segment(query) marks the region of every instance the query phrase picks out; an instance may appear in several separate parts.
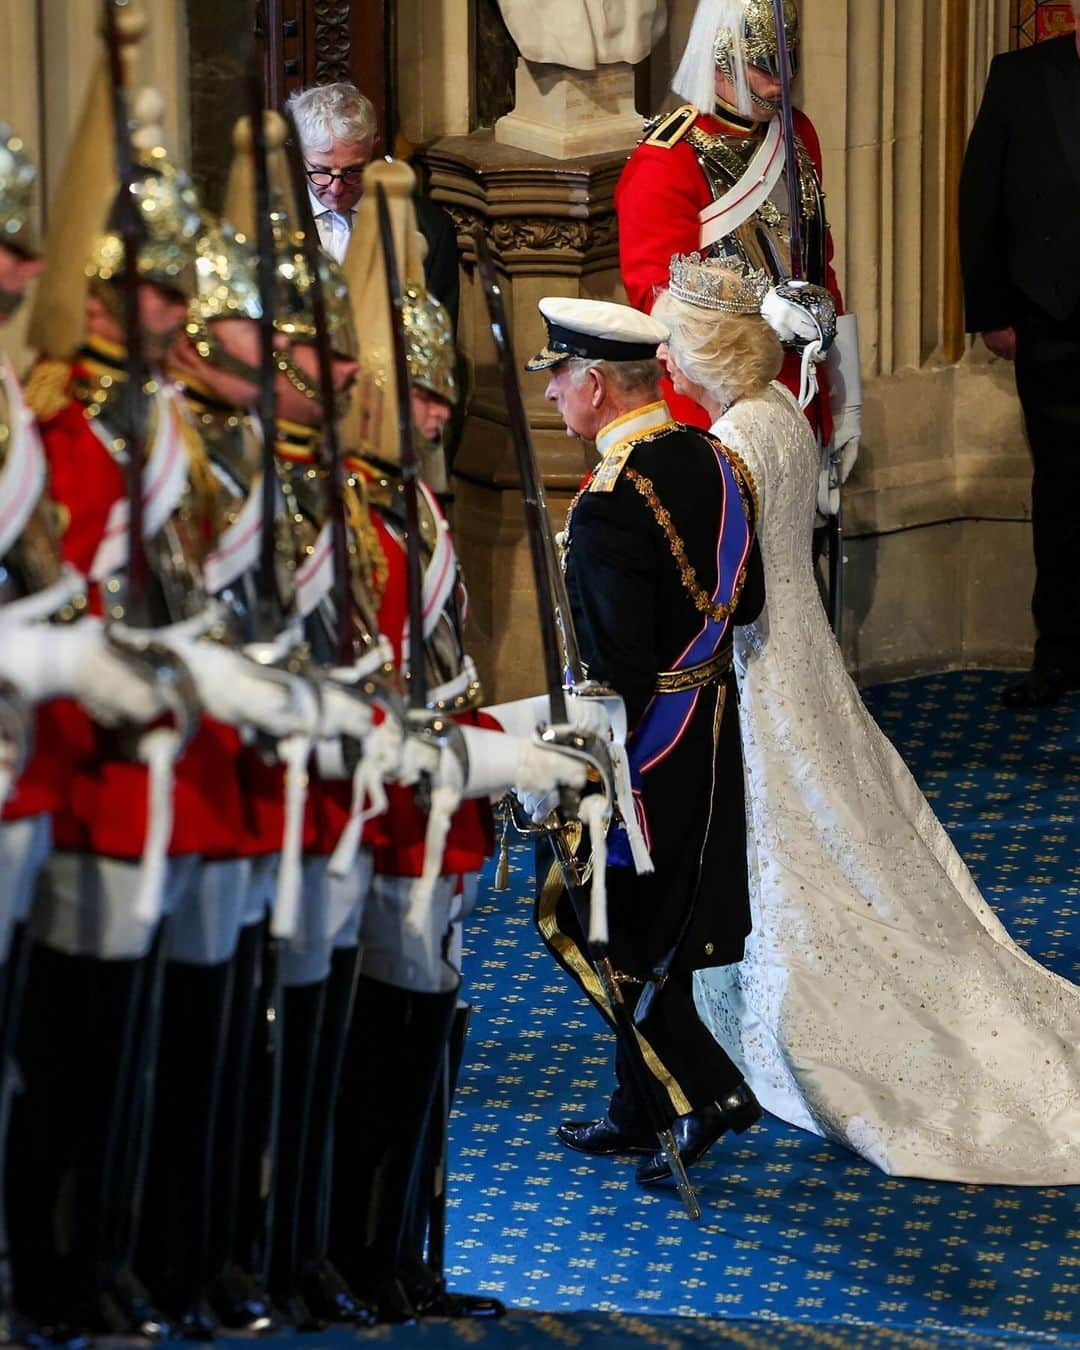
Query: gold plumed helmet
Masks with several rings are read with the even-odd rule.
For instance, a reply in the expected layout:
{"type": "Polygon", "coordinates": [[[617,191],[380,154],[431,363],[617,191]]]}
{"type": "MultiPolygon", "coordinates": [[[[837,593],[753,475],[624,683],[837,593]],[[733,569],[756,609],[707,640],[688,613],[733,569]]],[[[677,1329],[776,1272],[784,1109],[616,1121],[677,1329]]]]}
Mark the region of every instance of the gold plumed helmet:
{"type": "MultiPolygon", "coordinates": [[[[298,215],[293,197],[285,152],[287,125],[282,115],[269,110],[264,113],[264,133],[272,200],[271,220],[275,257],[274,328],[289,339],[289,349],[277,355],[278,368],[298,391],[317,401],[319,392],[288,354],[294,345],[314,344],[317,336],[312,293],[312,278],[304,252],[304,234],[294,226],[298,215]]],[[[224,214],[235,228],[237,238],[253,241],[257,238],[254,145],[249,118],[243,117],[236,123],[233,134],[234,154],[227,188],[224,214]]],[[[319,263],[331,350],[339,356],[355,360],[359,348],[348,289],[340,268],[320,250],[319,263]]]]}
{"type": "MultiPolygon", "coordinates": [[[[717,30],[714,46],[714,62],[738,87],[745,79],[745,65],[751,65],[778,77],[780,73],[780,50],[773,0],[740,0],[737,6],[743,14],[730,16],[717,30]]],[[[799,13],[795,0],[784,0],[784,13],[789,59],[793,78],[798,69],[799,35],[799,13]]],[[[751,92],[751,100],[765,106],[774,106],[751,92]]]]}
{"type": "MultiPolygon", "coordinates": [[[[48,266],[36,293],[29,334],[32,345],[58,359],[71,355],[82,341],[88,286],[110,307],[118,304],[114,282],[123,273],[123,251],[115,229],[118,192],[115,157],[116,133],[108,61],[104,57],[96,65],[58,182],[60,186],[50,214],[46,253],[48,266]]],[[[136,171],[132,187],[141,226],[139,277],[187,295],[193,294],[195,244],[201,226],[196,194],[187,175],[172,165],[161,144],[162,99],[152,91],[143,91],[133,103],[137,128],[131,135],[136,171]]],[[[116,10],[122,57],[129,70],[146,25],[145,16],[135,0],[116,10]]]]}
{"type": "Polygon", "coordinates": [[[32,234],[30,222],[33,188],[36,177],[36,169],[26,152],[22,141],[6,123],[0,123],[0,243],[27,255],[37,256],[38,244],[32,234]]]}
{"type": "Polygon", "coordinates": [[[407,344],[408,367],[412,383],[428,390],[455,406],[458,400],[455,339],[449,316],[443,305],[420,284],[410,283],[404,293],[403,315],[407,344]]]}
{"type": "MultiPolygon", "coordinates": [[[[134,175],[130,190],[137,206],[141,232],[138,253],[139,279],[176,292],[190,300],[196,294],[196,250],[204,225],[197,193],[188,174],[171,163],[162,142],[161,118],[165,108],[157,90],[145,89],[136,97],[134,111],[137,128],[133,135],[134,175]]],[[[113,282],[124,276],[124,243],[115,226],[120,202],[114,200],[105,232],[98,239],[85,268],[90,281],[113,282]]]]}
{"type": "MultiPolygon", "coordinates": [[[[672,81],[672,90],[703,112],[713,112],[715,100],[715,75],[718,68],[734,86],[736,109],[748,118],[754,115],[754,108],[772,115],[778,106],[750,90],[748,71],[752,65],[773,75],[779,75],[780,59],[773,0],[699,0],[683,55],[672,81]]],[[[793,75],[798,68],[799,16],[796,0],[783,0],[789,57],[793,75]]]]}
{"type": "Polygon", "coordinates": [[[195,294],[190,304],[186,332],[199,355],[211,365],[245,379],[260,378],[261,371],[225,350],[215,337],[212,325],[218,320],[233,319],[261,320],[262,314],[255,250],[244,235],[237,232],[228,221],[217,222],[204,216],[203,228],[196,245],[195,272],[195,294]]]}

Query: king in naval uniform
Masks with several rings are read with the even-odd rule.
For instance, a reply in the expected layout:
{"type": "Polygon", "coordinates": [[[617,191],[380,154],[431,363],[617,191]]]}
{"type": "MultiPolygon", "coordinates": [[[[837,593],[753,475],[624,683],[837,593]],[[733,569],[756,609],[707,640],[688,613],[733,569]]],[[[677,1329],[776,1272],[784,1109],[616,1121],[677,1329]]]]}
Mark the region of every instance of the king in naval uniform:
{"type": "MultiPolygon", "coordinates": [[[[565,575],[581,653],[590,678],[612,686],[625,702],[633,801],[656,871],[636,876],[621,826],[607,840],[610,957],[631,1008],[661,964],[667,974],[639,1026],[646,1067],[658,1082],[684,1161],[690,1165],[728,1129],[746,1130],[761,1112],[742,1075],[698,1019],[692,993],[693,970],[740,960],[750,921],[746,874],[741,754],[731,651],[732,625],[754,621],[765,597],[754,531],[754,486],[737,457],[708,435],[677,423],[658,393],[657,346],[668,337],[663,325],[624,306],[552,297],[539,303],[549,333],[546,347],[526,368],[550,373],[546,397],[558,407],[570,434],[595,442],[600,459],[572,506],[567,526],[565,575]]],[[[620,1046],[616,1058],[618,1084],[605,1118],[562,1124],[558,1135],[566,1146],[592,1154],[646,1153],[637,1177],[645,1185],[671,1178],[620,1046]]],[[[542,888],[537,915],[541,934],[554,955],[603,1010],[604,1005],[588,959],[582,921],[555,867],[542,888]]]]}

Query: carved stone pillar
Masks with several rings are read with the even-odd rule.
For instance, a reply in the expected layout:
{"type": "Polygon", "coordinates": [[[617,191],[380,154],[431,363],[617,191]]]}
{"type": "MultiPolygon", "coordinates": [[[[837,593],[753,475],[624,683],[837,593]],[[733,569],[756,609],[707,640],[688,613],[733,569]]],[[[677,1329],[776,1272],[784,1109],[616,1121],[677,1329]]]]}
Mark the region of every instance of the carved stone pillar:
{"type": "MultiPolygon", "coordinates": [[[[473,232],[481,227],[489,238],[503,282],[519,364],[543,345],[545,332],[536,304],[545,294],[624,300],[618,273],[613,191],[625,158],[621,155],[559,161],[496,144],[490,131],[438,141],[424,154],[432,195],[449,211],[456,225],[463,268],[459,338],[469,374],[469,413],[455,464],[455,534],[470,589],[472,617],[470,647],[479,664],[488,698],[506,699],[541,691],[542,669],[536,610],[518,480],[482,289],[476,276],[473,232]]],[[[526,407],[553,518],[557,528],[588,465],[584,445],[566,436],[561,419],[544,400],[545,377],[521,374],[526,407]]]]}

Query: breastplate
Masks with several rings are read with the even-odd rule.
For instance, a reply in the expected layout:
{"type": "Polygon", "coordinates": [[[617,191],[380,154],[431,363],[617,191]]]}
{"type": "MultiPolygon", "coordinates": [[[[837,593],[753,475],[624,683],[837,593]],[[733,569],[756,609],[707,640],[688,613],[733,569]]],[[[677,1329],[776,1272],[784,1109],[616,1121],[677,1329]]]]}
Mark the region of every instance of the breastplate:
{"type": "MultiPolygon", "coordinates": [[[[787,180],[788,170],[786,166],[772,194],[741,226],[707,250],[713,256],[737,256],[753,269],[763,269],[776,281],[791,275],[790,212],[787,180]]],[[[714,200],[726,194],[745,174],[752,155],[760,143],[758,137],[710,133],[694,125],[685,138],[693,148],[714,200]]],[[[825,200],[814,162],[796,135],[799,182],[800,219],[806,280],[824,286],[827,272],[825,200]]]]}

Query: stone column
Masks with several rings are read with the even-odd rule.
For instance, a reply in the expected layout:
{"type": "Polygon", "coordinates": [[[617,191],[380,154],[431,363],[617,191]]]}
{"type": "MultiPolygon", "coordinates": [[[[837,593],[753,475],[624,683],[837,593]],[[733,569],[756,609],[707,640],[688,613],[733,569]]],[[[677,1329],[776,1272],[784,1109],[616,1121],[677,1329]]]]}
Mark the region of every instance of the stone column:
{"type": "MultiPolygon", "coordinates": [[[[613,194],[624,156],[603,156],[558,162],[497,144],[490,131],[438,141],[424,154],[433,196],[449,211],[457,227],[463,274],[459,339],[468,368],[469,414],[455,464],[455,535],[471,594],[470,648],[478,661],[488,698],[507,699],[541,691],[542,667],[536,610],[517,472],[483,294],[474,265],[473,231],[483,228],[490,241],[504,286],[518,365],[543,345],[545,332],[536,304],[545,294],[625,300],[618,277],[613,194]]],[[[535,446],[556,529],[588,467],[584,445],[566,436],[561,419],[544,400],[545,377],[522,374],[522,385],[535,446]]]]}

